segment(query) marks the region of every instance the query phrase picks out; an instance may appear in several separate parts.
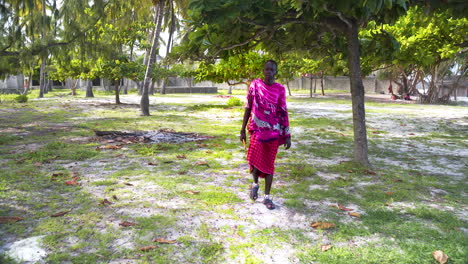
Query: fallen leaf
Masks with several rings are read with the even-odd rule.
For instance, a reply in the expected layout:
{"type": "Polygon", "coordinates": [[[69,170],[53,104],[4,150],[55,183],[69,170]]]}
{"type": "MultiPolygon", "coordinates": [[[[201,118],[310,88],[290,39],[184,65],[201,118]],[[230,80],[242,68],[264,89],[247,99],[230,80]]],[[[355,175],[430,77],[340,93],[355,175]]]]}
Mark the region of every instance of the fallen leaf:
{"type": "Polygon", "coordinates": [[[343,211],[353,211],[353,209],[347,208],[343,206],[338,204],[338,208],[343,211]]]}
{"type": "Polygon", "coordinates": [[[336,225],[332,223],[322,222],[313,222],[312,224],[311,222],[311,227],[318,229],[327,229],[335,227],[336,225]]]}
{"type": "Polygon", "coordinates": [[[374,131],[371,133],[376,134],[380,134],[380,132],[378,131],[374,131]]]}
{"type": "Polygon", "coordinates": [[[112,198],[116,200],[118,200],[117,196],[115,195],[113,195],[112,198]]]}
{"type": "Polygon", "coordinates": [[[206,153],[209,154],[213,153],[213,151],[209,150],[207,150],[206,153]]]}
{"type": "Polygon", "coordinates": [[[391,207],[389,206],[393,206],[389,203],[385,203],[385,205],[391,207]]]}
{"type": "Polygon", "coordinates": [[[203,161],[198,161],[200,162],[196,162],[195,165],[203,165],[209,167],[210,167],[208,163],[203,161]]]}
{"type": "Polygon", "coordinates": [[[119,149],[123,148],[121,146],[111,145],[103,145],[105,146],[100,146],[96,148],[98,149],[119,149]]]}
{"type": "Polygon", "coordinates": [[[328,250],[332,248],[332,245],[321,245],[321,251],[323,252],[328,250]]]}
{"type": "Polygon", "coordinates": [[[52,176],[53,177],[63,176],[65,174],[60,172],[58,173],[53,173],[52,176]]]}
{"type": "Polygon", "coordinates": [[[179,159],[186,159],[187,158],[186,155],[182,154],[183,155],[177,155],[176,157],[179,159]]]}
{"type": "Polygon", "coordinates": [[[389,196],[394,194],[394,192],[392,192],[388,191],[390,192],[385,192],[386,195],[390,195],[389,196]]]}
{"type": "Polygon", "coordinates": [[[138,225],[139,224],[127,221],[125,221],[118,224],[121,226],[126,227],[138,225]]]}
{"type": "Polygon", "coordinates": [[[10,223],[17,222],[23,220],[23,218],[22,217],[14,216],[0,216],[0,224],[10,223]]]}
{"type": "Polygon", "coordinates": [[[435,260],[441,264],[443,264],[447,263],[448,259],[448,256],[441,251],[439,250],[435,251],[432,254],[435,260]]]}
{"type": "Polygon", "coordinates": [[[78,183],[76,181],[72,180],[70,181],[66,181],[65,184],[68,185],[77,185],[78,183]]]}
{"type": "Polygon", "coordinates": [[[69,213],[70,212],[72,211],[70,210],[66,211],[64,211],[51,215],[51,217],[57,217],[64,216],[64,215],[69,213]]]}
{"type": "Polygon", "coordinates": [[[124,182],[123,184],[129,186],[135,186],[133,184],[124,182]]]}
{"type": "Polygon", "coordinates": [[[168,240],[164,238],[156,238],[152,240],[152,242],[156,242],[164,244],[173,244],[177,242],[176,240],[168,240]]]}
{"type": "Polygon", "coordinates": [[[39,166],[43,164],[40,162],[36,162],[35,161],[34,166],[39,166]]]}
{"type": "Polygon", "coordinates": [[[157,248],[157,246],[151,245],[150,246],[146,246],[139,249],[141,251],[149,251],[157,248]]]}
{"type": "Polygon", "coordinates": [[[179,171],[178,174],[180,175],[184,175],[188,173],[187,171],[179,171]]]}
{"type": "Polygon", "coordinates": [[[346,172],[350,173],[353,173],[353,170],[349,170],[346,172]]]}
{"type": "Polygon", "coordinates": [[[358,213],[354,212],[349,212],[348,215],[359,218],[362,216],[358,213]]]}
{"type": "Polygon", "coordinates": [[[209,144],[201,143],[199,144],[195,144],[199,147],[207,147],[208,145],[209,144]]]}
{"type": "Polygon", "coordinates": [[[149,161],[148,165],[157,166],[159,164],[150,162],[149,161]]]}
{"type": "Polygon", "coordinates": [[[183,192],[185,192],[185,193],[193,195],[201,193],[199,192],[201,191],[196,191],[188,190],[183,192]]]}
{"type": "Polygon", "coordinates": [[[107,199],[105,199],[101,201],[100,204],[105,205],[110,205],[113,203],[111,202],[107,199]]]}
{"type": "Polygon", "coordinates": [[[374,175],[376,175],[376,172],[368,170],[363,171],[367,174],[374,175]]]}

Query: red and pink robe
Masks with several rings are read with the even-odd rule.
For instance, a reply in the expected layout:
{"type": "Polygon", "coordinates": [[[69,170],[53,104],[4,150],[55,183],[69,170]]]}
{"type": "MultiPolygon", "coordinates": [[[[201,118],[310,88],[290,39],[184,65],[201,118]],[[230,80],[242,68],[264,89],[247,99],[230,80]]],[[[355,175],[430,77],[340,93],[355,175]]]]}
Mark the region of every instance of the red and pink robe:
{"type": "Polygon", "coordinates": [[[247,160],[249,163],[251,172],[255,166],[261,172],[260,177],[264,177],[267,174],[274,174],[274,164],[279,145],[285,144],[286,138],[290,138],[288,113],[286,103],[286,92],[284,87],[278,83],[274,83],[270,85],[265,84],[262,79],[254,79],[251,84],[247,96],[247,102],[245,107],[251,109],[251,114],[248,127],[250,135],[250,143],[247,155],[247,160]]]}

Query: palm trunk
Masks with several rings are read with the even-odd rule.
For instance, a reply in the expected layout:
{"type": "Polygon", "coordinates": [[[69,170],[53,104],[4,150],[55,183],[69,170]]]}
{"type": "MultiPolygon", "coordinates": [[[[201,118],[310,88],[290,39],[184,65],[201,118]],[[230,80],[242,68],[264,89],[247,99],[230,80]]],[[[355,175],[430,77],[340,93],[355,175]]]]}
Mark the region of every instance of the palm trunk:
{"type": "Polygon", "coordinates": [[[360,64],[359,44],[358,35],[358,26],[356,21],[352,20],[346,30],[346,34],[348,54],[348,59],[350,74],[350,81],[352,101],[354,137],[354,160],[359,163],[365,166],[369,166],[370,164],[368,158],[368,145],[366,132],[364,98],[364,87],[362,82],[360,64]]]}
{"type": "Polygon", "coordinates": [[[158,48],[159,44],[159,37],[161,29],[162,20],[164,15],[165,0],[160,0],[158,7],[158,13],[157,17],[156,29],[153,37],[150,55],[147,67],[145,74],[143,89],[140,106],[141,110],[143,116],[150,116],[149,109],[149,87],[151,80],[151,74],[153,67],[154,62],[155,64],[156,58],[156,52],[158,48]]]}

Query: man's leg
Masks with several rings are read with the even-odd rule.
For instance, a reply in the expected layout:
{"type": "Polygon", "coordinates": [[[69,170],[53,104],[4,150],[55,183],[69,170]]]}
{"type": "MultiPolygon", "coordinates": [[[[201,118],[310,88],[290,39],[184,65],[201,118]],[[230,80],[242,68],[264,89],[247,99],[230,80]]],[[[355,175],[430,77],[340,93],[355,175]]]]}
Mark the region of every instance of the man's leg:
{"type": "Polygon", "coordinates": [[[272,201],[270,194],[270,192],[273,180],[273,175],[271,174],[267,174],[265,177],[265,197],[263,202],[266,206],[267,208],[271,210],[275,208],[275,206],[272,201]]]}
{"type": "Polygon", "coordinates": [[[260,171],[255,167],[253,167],[252,174],[254,182],[250,188],[250,193],[249,195],[251,199],[255,201],[258,197],[258,193],[259,187],[258,180],[260,173],[260,171]]]}
{"type": "Polygon", "coordinates": [[[273,175],[271,174],[267,174],[265,177],[265,195],[269,195],[270,193],[271,188],[273,180],[273,175]]]}

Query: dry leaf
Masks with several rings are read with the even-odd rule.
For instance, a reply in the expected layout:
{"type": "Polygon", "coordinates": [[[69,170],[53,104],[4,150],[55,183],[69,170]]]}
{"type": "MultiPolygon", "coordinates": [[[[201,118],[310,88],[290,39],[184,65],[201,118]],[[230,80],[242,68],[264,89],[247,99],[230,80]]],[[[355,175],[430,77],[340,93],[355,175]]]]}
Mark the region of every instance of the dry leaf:
{"type": "Polygon", "coordinates": [[[349,170],[346,172],[350,173],[353,173],[353,170],[349,170]]]}
{"type": "Polygon", "coordinates": [[[187,158],[186,155],[182,154],[183,155],[177,155],[176,157],[179,159],[186,159],[187,158]]]}
{"type": "Polygon", "coordinates": [[[362,216],[358,213],[354,212],[349,212],[348,215],[355,217],[361,218],[360,217],[362,216]]]}
{"type": "Polygon", "coordinates": [[[335,227],[336,225],[332,223],[324,222],[313,222],[312,224],[311,222],[311,227],[318,229],[327,229],[335,227]]]}
{"type": "Polygon", "coordinates": [[[374,131],[371,133],[376,134],[380,134],[380,132],[378,131],[374,131]]]}
{"type": "Polygon", "coordinates": [[[385,194],[390,196],[391,195],[395,194],[393,193],[395,192],[389,192],[391,191],[385,193],[385,194]]]}
{"type": "Polygon", "coordinates": [[[117,196],[115,195],[113,195],[112,198],[116,200],[118,200],[117,196]]]}
{"type": "Polygon", "coordinates": [[[144,251],[149,251],[157,248],[157,246],[151,245],[150,246],[146,246],[139,249],[139,250],[144,251]]]}
{"type": "Polygon", "coordinates": [[[124,182],[123,184],[129,186],[135,186],[133,184],[124,182]]]}
{"type": "Polygon", "coordinates": [[[39,166],[43,164],[40,162],[36,162],[35,161],[34,166],[39,166]]]}
{"type": "Polygon", "coordinates": [[[345,211],[353,211],[353,209],[347,208],[343,206],[338,204],[339,205],[337,205],[340,210],[345,211]]]}
{"type": "Polygon", "coordinates": [[[156,238],[152,240],[152,242],[156,242],[164,244],[173,244],[177,242],[176,240],[168,240],[164,238],[156,238]]]}
{"type": "Polygon", "coordinates": [[[367,174],[374,175],[376,175],[376,172],[368,170],[363,171],[367,174]]]}
{"type": "Polygon", "coordinates": [[[77,185],[78,183],[76,181],[72,180],[70,181],[66,181],[65,184],[68,185],[77,185]]]}
{"type": "Polygon", "coordinates": [[[51,217],[57,217],[64,216],[64,215],[69,213],[70,212],[72,211],[70,210],[68,211],[64,211],[51,215],[51,217]]]}
{"type": "Polygon", "coordinates": [[[209,167],[210,167],[208,163],[203,161],[198,161],[200,162],[196,162],[195,165],[203,165],[209,167]]]}
{"type": "Polygon", "coordinates": [[[205,153],[210,154],[214,153],[212,152],[214,151],[208,150],[206,151],[205,152],[205,153]]]}
{"type": "Polygon", "coordinates": [[[439,250],[435,251],[432,254],[435,260],[441,264],[443,264],[447,263],[448,259],[448,256],[441,251],[439,250]]]}
{"type": "Polygon", "coordinates": [[[110,205],[113,203],[111,202],[107,199],[105,199],[101,201],[100,204],[105,205],[110,205]]]}
{"type": "Polygon", "coordinates": [[[149,161],[148,165],[157,166],[159,164],[150,162],[149,161]]]}
{"type": "Polygon", "coordinates": [[[10,223],[17,222],[23,220],[23,218],[22,217],[14,216],[0,216],[0,224],[10,223]]]}
{"type": "Polygon", "coordinates": [[[332,245],[321,245],[321,251],[323,252],[328,250],[332,248],[332,245]]]}
{"type": "Polygon", "coordinates": [[[63,176],[65,174],[61,172],[57,172],[59,173],[53,173],[52,176],[53,177],[63,176]]]}
{"type": "Polygon", "coordinates": [[[393,206],[389,203],[385,203],[385,205],[390,207],[393,206]]]}
{"type": "Polygon", "coordinates": [[[119,149],[123,148],[121,146],[111,145],[104,145],[106,146],[101,146],[96,149],[119,149]]]}
{"type": "Polygon", "coordinates": [[[121,226],[126,227],[138,225],[139,224],[127,221],[125,221],[118,224],[121,226]]]}
{"type": "Polygon", "coordinates": [[[188,190],[183,192],[185,192],[185,193],[193,195],[201,193],[199,192],[201,191],[196,191],[188,190]]]}

